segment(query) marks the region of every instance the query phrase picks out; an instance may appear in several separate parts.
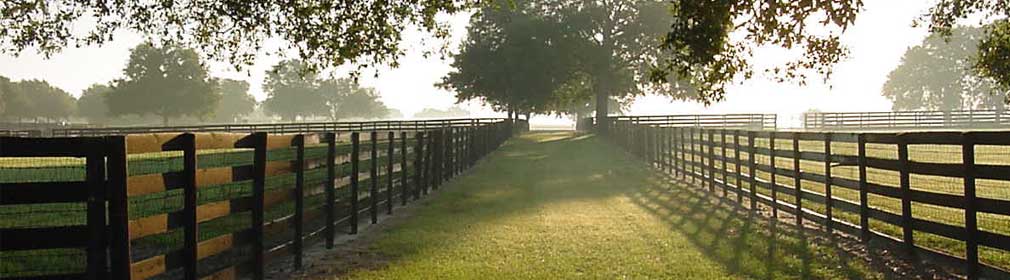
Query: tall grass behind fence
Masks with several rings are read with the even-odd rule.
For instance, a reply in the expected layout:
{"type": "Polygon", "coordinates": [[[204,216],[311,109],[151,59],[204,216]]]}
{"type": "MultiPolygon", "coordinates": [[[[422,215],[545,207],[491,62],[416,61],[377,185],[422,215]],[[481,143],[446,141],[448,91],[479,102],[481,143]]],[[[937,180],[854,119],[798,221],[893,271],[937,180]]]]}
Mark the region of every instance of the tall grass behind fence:
{"type": "Polygon", "coordinates": [[[502,121],[423,130],[304,133],[300,134],[170,133],[71,138],[0,138],[0,244],[0,278],[161,279],[229,279],[243,277],[262,279],[264,264],[289,257],[295,267],[302,266],[305,247],[317,243],[331,247],[337,234],[356,234],[359,222],[377,223],[379,216],[391,214],[397,206],[419,199],[496,148],[522,125],[502,121]],[[108,229],[80,235],[80,231],[106,224],[94,215],[109,216],[108,229]],[[88,196],[89,191],[104,192],[105,199],[88,196]],[[97,248],[111,256],[89,255],[97,248]],[[85,171],[108,175],[85,177],[85,171]],[[78,203],[70,206],[55,205],[49,202],[78,203]],[[94,206],[80,201],[98,201],[94,206]],[[98,143],[84,146],[76,142],[98,143]],[[66,184],[49,181],[72,181],[66,184]]]}
{"type": "Polygon", "coordinates": [[[800,223],[816,224],[831,232],[837,231],[861,237],[864,241],[879,240],[900,244],[908,254],[933,258],[963,269],[970,279],[985,276],[1002,279],[1010,276],[1010,202],[1010,132],[940,132],[870,133],[792,132],[669,127],[658,124],[647,125],[624,121],[615,124],[609,139],[650,162],[657,167],[697,186],[753,209],[760,205],[769,207],[772,215],[800,223]]]}

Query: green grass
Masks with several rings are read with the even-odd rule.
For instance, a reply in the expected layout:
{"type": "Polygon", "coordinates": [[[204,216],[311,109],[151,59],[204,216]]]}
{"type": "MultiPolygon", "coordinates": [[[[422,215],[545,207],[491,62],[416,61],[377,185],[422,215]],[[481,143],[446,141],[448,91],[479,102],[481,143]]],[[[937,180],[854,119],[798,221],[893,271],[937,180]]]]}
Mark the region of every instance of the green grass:
{"type": "Polygon", "coordinates": [[[646,279],[720,279],[763,278],[786,279],[879,278],[861,263],[840,256],[830,248],[819,247],[788,234],[770,232],[746,217],[741,217],[706,200],[687,195],[689,187],[674,185],[659,178],[641,162],[592,136],[579,136],[568,133],[534,133],[515,139],[488,158],[471,173],[452,182],[407,221],[381,234],[368,249],[385,260],[383,265],[355,268],[347,277],[357,279],[604,279],[623,278],[646,279]]]}

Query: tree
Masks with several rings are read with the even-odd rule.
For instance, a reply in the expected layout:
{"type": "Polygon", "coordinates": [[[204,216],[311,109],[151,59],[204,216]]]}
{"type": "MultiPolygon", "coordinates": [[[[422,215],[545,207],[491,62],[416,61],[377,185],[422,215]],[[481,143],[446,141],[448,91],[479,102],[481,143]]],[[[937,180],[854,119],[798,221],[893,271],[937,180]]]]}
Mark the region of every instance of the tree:
{"type": "Polygon", "coordinates": [[[1005,0],[975,0],[971,1],[957,0],[939,0],[917,23],[928,22],[930,31],[945,36],[951,36],[960,20],[972,19],[982,23],[990,22],[986,28],[986,34],[978,46],[974,70],[978,72],[979,76],[992,79],[1005,91],[1010,91],[1010,23],[1007,19],[1010,15],[1010,7],[1005,0]]]}
{"type": "Polygon", "coordinates": [[[284,120],[293,121],[298,117],[327,116],[329,112],[326,101],[318,89],[319,82],[317,73],[300,60],[286,60],[280,62],[269,71],[264,83],[264,87],[268,95],[263,104],[266,111],[280,116],[284,120]]]}
{"type": "Polygon", "coordinates": [[[110,92],[112,91],[112,88],[106,85],[100,84],[93,84],[83,92],[81,96],[77,101],[78,115],[86,119],[92,123],[104,123],[109,117],[109,110],[106,101],[110,92]]]}
{"type": "Polygon", "coordinates": [[[366,1],[330,0],[304,1],[255,0],[237,1],[46,1],[0,1],[0,43],[2,52],[16,54],[30,48],[48,56],[68,46],[99,45],[113,40],[122,29],[137,32],[166,44],[196,48],[214,58],[227,59],[237,65],[250,65],[268,38],[280,38],[315,70],[325,66],[336,67],[348,62],[395,64],[396,58],[403,54],[400,44],[402,31],[409,27],[424,30],[440,38],[448,37],[447,26],[435,19],[438,14],[461,12],[476,1],[466,0],[412,0],[366,1]],[[75,23],[80,21],[95,22],[87,25],[75,23]]]}
{"type": "Polygon", "coordinates": [[[330,118],[334,121],[347,118],[356,118],[373,119],[385,117],[389,113],[389,109],[380,101],[378,92],[373,88],[367,88],[361,87],[355,80],[348,78],[340,78],[338,79],[328,79],[320,82],[318,91],[326,99],[326,103],[330,118]]]}
{"type": "Polygon", "coordinates": [[[5,113],[10,117],[21,118],[44,118],[52,120],[65,120],[75,113],[76,109],[75,99],[68,93],[49,84],[48,82],[40,80],[24,80],[10,84],[9,92],[4,97],[8,106],[5,113]]]}
{"type": "Polygon", "coordinates": [[[991,94],[994,85],[987,79],[981,78],[970,70],[979,40],[984,34],[982,28],[968,27],[961,27],[954,30],[953,34],[948,37],[937,34],[933,34],[924,39],[920,45],[909,48],[903,56],[901,64],[888,75],[889,79],[883,88],[882,94],[893,102],[893,110],[951,110],[993,108],[1002,108],[1002,98],[991,94]]]}
{"type": "Polygon", "coordinates": [[[217,107],[214,112],[214,121],[219,122],[234,122],[241,117],[252,113],[255,109],[257,103],[254,97],[248,93],[249,85],[246,81],[242,81],[230,79],[223,79],[219,81],[217,92],[220,96],[220,100],[217,107]]]}
{"type": "Polygon", "coordinates": [[[113,91],[109,92],[107,99],[110,114],[114,116],[131,115],[155,115],[161,118],[163,124],[167,124],[169,119],[185,116],[204,118],[210,115],[216,107],[221,96],[215,94],[216,82],[208,76],[207,70],[194,50],[174,45],[155,46],[150,43],[142,43],[131,50],[130,59],[124,71],[125,78],[114,81],[113,91]]]}
{"type": "Polygon", "coordinates": [[[573,72],[572,65],[575,61],[570,40],[562,34],[559,26],[537,11],[535,1],[516,1],[514,7],[487,7],[471,18],[467,37],[460,49],[453,57],[453,71],[446,75],[438,86],[455,91],[458,102],[476,99],[498,111],[507,111],[510,119],[514,117],[513,113],[526,112],[546,113],[550,110],[547,106],[554,90],[573,72]]]}

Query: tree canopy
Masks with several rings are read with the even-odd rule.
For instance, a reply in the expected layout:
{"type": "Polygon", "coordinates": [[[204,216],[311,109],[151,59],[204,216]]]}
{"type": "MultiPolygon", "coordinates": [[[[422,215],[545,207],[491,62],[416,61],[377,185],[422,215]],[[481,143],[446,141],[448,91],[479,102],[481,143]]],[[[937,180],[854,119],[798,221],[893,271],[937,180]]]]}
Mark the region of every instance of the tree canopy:
{"type": "Polygon", "coordinates": [[[952,34],[947,37],[939,34],[933,34],[924,39],[920,45],[909,48],[905,53],[900,64],[888,76],[888,80],[883,87],[882,94],[893,102],[893,110],[950,110],[1003,108],[1003,95],[992,95],[995,85],[988,79],[981,77],[970,69],[975,61],[975,55],[979,41],[984,35],[983,29],[974,27],[960,27],[953,30],[952,34]]]}
{"type": "Polygon", "coordinates": [[[350,62],[395,64],[396,58],[403,53],[400,45],[401,33],[409,28],[416,28],[443,38],[449,36],[446,26],[435,19],[438,14],[458,12],[472,5],[476,1],[464,0],[407,0],[373,1],[338,0],[296,1],[262,0],[229,1],[45,1],[0,1],[0,44],[4,53],[18,53],[30,48],[49,56],[68,46],[99,45],[114,40],[121,30],[135,31],[167,44],[171,43],[196,48],[213,58],[230,61],[237,66],[251,64],[268,38],[279,38],[312,68],[335,67],[350,62]],[[75,24],[81,21],[95,22],[87,25],[75,24]]]}
{"type": "Polygon", "coordinates": [[[352,118],[372,119],[383,118],[389,114],[390,110],[385,104],[380,101],[378,92],[373,88],[361,87],[359,83],[353,79],[349,78],[331,78],[320,82],[318,90],[325,99],[330,119],[335,121],[343,119],[352,118]]]}
{"type": "Polygon", "coordinates": [[[82,92],[82,95],[77,99],[78,115],[84,118],[91,123],[101,123],[109,118],[109,111],[106,100],[112,88],[106,85],[100,84],[94,84],[82,92]]]}
{"type": "Polygon", "coordinates": [[[218,83],[217,93],[220,97],[217,107],[214,111],[214,122],[234,122],[239,118],[252,113],[255,109],[257,103],[254,97],[248,93],[249,87],[248,82],[244,81],[229,79],[221,79],[218,83]]]}
{"type": "Polygon", "coordinates": [[[155,46],[149,43],[141,43],[132,50],[128,64],[123,71],[125,77],[114,81],[113,91],[109,92],[106,100],[110,115],[116,116],[129,115],[155,115],[161,117],[163,124],[167,124],[170,119],[185,116],[201,118],[209,116],[217,106],[220,96],[215,93],[216,81],[208,75],[207,70],[194,50],[174,45],[155,46]]]}
{"type": "Polygon", "coordinates": [[[372,88],[363,88],[352,78],[323,78],[300,60],[286,60],[277,64],[268,73],[265,86],[268,96],[264,103],[265,109],[269,112],[280,116],[285,120],[294,120],[300,117],[306,118],[323,116],[333,120],[348,118],[383,118],[388,112],[388,108],[378,100],[379,94],[372,88]]]}
{"type": "Polygon", "coordinates": [[[0,111],[2,117],[15,119],[28,118],[43,118],[51,120],[67,120],[76,113],[76,106],[75,99],[67,92],[51,85],[47,81],[37,80],[25,80],[13,82],[8,78],[0,76],[0,96],[4,109],[0,111]]]}

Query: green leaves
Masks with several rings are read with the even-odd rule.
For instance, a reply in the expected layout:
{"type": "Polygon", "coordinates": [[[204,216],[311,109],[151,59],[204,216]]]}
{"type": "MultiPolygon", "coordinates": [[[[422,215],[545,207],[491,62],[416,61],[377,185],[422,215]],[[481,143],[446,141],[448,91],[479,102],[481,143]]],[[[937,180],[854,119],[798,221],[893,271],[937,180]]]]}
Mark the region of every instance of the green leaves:
{"type": "Polygon", "coordinates": [[[380,94],[372,88],[363,88],[352,78],[336,78],[322,79],[304,62],[297,60],[287,60],[279,63],[268,74],[265,86],[268,96],[264,103],[265,109],[270,112],[279,115],[286,120],[294,120],[298,117],[306,118],[324,116],[334,120],[357,117],[367,119],[385,117],[390,111],[383,103],[378,100],[380,94]]]}
{"type": "Polygon", "coordinates": [[[1004,19],[989,25],[986,29],[987,37],[980,42],[977,49],[977,56],[973,66],[980,76],[994,79],[1003,91],[1010,91],[1010,21],[1004,19]]]}
{"type": "Polygon", "coordinates": [[[472,6],[476,0],[391,0],[387,1],[335,0],[300,1],[265,0],[225,1],[203,0],[137,1],[64,1],[48,0],[28,1],[0,1],[0,42],[3,52],[16,54],[32,48],[47,56],[58,52],[68,46],[100,45],[114,39],[115,31],[129,30],[141,33],[161,43],[193,47],[213,59],[229,61],[238,67],[251,64],[267,38],[279,38],[313,69],[338,66],[349,62],[365,64],[393,64],[403,51],[400,47],[400,32],[413,25],[440,38],[447,37],[446,27],[435,19],[439,13],[453,13],[472,6]],[[95,21],[94,27],[84,28],[80,21],[95,21]]]}

